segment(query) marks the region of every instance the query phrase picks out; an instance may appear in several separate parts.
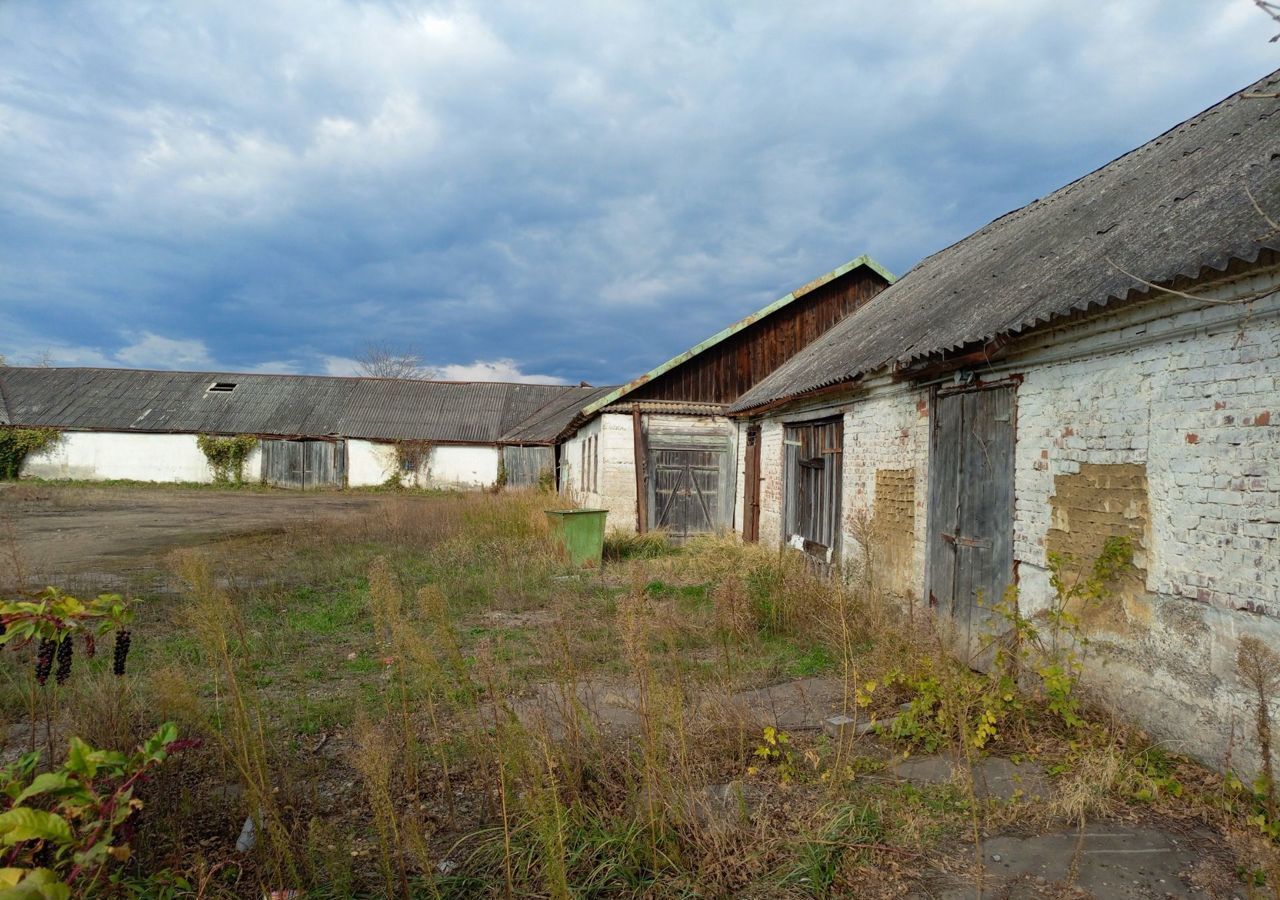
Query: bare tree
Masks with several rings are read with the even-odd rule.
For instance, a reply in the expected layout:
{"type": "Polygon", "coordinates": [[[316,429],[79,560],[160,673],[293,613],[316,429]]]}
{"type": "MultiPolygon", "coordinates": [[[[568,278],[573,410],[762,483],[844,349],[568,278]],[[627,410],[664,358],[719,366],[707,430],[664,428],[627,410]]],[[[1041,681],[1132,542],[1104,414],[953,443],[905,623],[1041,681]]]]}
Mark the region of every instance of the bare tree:
{"type": "Polygon", "coordinates": [[[425,380],[437,377],[439,373],[424,365],[419,353],[412,346],[397,346],[381,342],[369,342],[357,359],[361,374],[373,377],[425,380]]]}
{"type": "MultiPolygon", "coordinates": [[[[1260,10],[1273,19],[1278,24],[1280,24],[1280,3],[1272,2],[1269,0],[1254,0],[1255,4],[1260,10]]],[[[1280,41],[1280,33],[1270,38],[1270,42],[1275,42],[1280,41]]]]}

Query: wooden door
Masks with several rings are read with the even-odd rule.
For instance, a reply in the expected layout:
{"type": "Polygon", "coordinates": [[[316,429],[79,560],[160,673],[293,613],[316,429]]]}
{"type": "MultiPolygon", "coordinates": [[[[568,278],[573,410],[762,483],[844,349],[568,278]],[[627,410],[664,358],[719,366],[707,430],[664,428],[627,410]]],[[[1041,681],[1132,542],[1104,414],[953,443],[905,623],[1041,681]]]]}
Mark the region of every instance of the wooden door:
{"type": "Polygon", "coordinates": [[[506,486],[513,488],[537,487],[549,478],[554,466],[554,452],[551,446],[521,446],[507,445],[502,448],[504,469],[506,474],[506,486]]]}
{"type": "Polygon", "coordinates": [[[954,623],[960,643],[975,660],[995,635],[1003,631],[1003,619],[991,610],[1013,581],[1013,556],[1015,393],[1013,385],[1004,384],[935,395],[932,421],[929,502],[928,593],[930,604],[954,623]]]}
{"type": "Polygon", "coordinates": [[[261,440],[262,478],[264,483],[274,486],[300,489],[304,487],[303,475],[304,469],[303,453],[301,442],[285,440],[261,440]]]}
{"type": "Polygon", "coordinates": [[[340,441],[317,441],[300,441],[303,448],[304,469],[302,482],[304,489],[331,488],[343,487],[344,482],[345,468],[345,444],[340,441]]]}
{"type": "Polygon", "coordinates": [[[345,483],[345,442],[339,441],[262,440],[261,445],[263,482],[274,486],[299,489],[327,488],[342,487],[345,483]]]}
{"type": "Polygon", "coordinates": [[[720,485],[724,451],[703,449],[654,449],[650,454],[654,494],[654,527],[665,529],[674,542],[681,543],[691,535],[715,531],[721,523],[720,485]]]}
{"type": "Polygon", "coordinates": [[[759,425],[752,425],[748,427],[746,436],[743,539],[752,543],[759,540],[761,475],[760,467],[761,449],[761,431],[759,425]]]}

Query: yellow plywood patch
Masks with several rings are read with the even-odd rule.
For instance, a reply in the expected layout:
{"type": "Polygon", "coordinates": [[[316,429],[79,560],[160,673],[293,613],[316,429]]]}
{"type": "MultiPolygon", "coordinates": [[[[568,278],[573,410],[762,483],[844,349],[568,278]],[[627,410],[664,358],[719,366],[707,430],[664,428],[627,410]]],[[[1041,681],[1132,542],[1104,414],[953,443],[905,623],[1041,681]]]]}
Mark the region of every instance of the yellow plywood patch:
{"type": "Polygon", "coordinates": [[[1046,550],[1069,559],[1062,574],[1069,587],[1076,578],[1084,577],[1111,537],[1129,537],[1134,551],[1134,563],[1114,582],[1109,599],[1084,610],[1076,610],[1089,631],[1102,630],[1123,634],[1135,633],[1151,623],[1152,605],[1145,586],[1150,523],[1146,470],[1143,464],[1082,464],[1078,474],[1054,476],[1055,491],[1051,501],[1051,526],[1047,535],[1046,550]]]}
{"type": "Polygon", "coordinates": [[[891,592],[904,595],[910,591],[913,584],[913,561],[915,530],[915,469],[877,469],[871,528],[873,543],[872,563],[876,582],[891,592]]]}

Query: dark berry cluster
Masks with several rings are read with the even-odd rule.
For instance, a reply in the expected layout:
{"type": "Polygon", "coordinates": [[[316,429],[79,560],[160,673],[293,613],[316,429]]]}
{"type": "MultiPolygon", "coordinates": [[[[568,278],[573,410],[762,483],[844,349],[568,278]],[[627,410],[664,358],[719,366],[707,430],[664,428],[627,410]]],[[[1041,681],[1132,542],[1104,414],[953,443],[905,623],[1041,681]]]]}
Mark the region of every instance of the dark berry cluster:
{"type": "Polygon", "coordinates": [[[40,641],[36,662],[35,675],[38,683],[43,686],[47,681],[53,665],[54,657],[57,646],[57,642],[51,639],[45,638],[40,641]]]}
{"type": "Polygon", "coordinates": [[[123,676],[126,670],[126,662],[131,642],[131,634],[129,630],[121,629],[116,632],[114,645],[113,668],[114,675],[123,676]]]}
{"type": "Polygon", "coordinates": [[[55,673],[55,680],[58,685],[64,684],[71,674],[73,655],[73,639],[68,635],[60,641],[57,647],[57,669],[55,673]]]}

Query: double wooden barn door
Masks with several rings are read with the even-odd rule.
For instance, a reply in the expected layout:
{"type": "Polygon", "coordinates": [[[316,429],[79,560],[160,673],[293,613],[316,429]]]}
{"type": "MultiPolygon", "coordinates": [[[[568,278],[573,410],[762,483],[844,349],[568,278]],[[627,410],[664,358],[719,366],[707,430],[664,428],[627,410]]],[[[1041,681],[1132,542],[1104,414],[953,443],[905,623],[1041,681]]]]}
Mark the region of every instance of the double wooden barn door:
{"type": "Polygon", "coordinates": [[[655,418],[644,422],[645,485],[648,528],[665,530],[673,543],[682,543],[693,535],[727,530],[732,527],[736,479],[735,430],[721,425],[701,427],[694,422],[665,421],[655,418]]]}
{"type": "Polygon", "coordinates": [[[695,534],[713,532],[721,521],[719,478],[722,467],[723,451],[692,449],[657,449],[650,452],[654,492],[654,527],[664,529],[673,540],[680,542],[695,534]]]}
{"type": "Polygon", "coordinates": [[[275,486],[300,489],[341,488],[345,485],[346,465],[345,442],[317,440],[262,440],[261,445],[263,482],[275,486]]]}
{"type": "Polygon", "coordinates": [[[928,592],[930,604],[952,620],[959,642],[979,664],[978,653],[1002,627],[1003,620],[992,609],[1013,581],[1015,391],[1012,385],[1004,384],[936,395],[931,437],[929,505],[928,592]]]}

